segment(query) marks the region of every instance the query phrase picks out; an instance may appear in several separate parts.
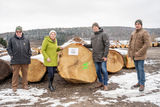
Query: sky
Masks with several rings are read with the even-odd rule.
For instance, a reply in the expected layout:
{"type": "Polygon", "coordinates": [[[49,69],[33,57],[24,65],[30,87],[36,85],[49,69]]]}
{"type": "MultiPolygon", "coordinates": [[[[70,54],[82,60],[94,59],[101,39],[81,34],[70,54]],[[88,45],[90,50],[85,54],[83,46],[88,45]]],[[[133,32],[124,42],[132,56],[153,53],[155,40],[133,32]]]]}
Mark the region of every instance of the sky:
{"type": "Polygon", "coordinates": [[[143,23],[143,27],[148,28],[160,28],[160,8],[159,3],[160,5],[160,0],[0,0],[0,33],[15,31],[15,27],[20,25],[21,26],[22,26],[24,30],[37,29],[49,28],[62,27],[86,27],[91,26],[94,22],[98,22],[100,26],[119,26],[134,27],[134,23],[136,19],[142,19],[143,23]]]}

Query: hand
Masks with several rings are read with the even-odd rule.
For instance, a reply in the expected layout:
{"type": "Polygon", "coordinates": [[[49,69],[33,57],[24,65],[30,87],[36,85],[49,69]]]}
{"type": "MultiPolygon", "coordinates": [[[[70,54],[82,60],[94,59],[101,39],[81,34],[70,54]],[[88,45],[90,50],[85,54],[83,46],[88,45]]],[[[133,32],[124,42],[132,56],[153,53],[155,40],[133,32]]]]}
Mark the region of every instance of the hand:
{"type": "Polygon", "coordinates": [[[63,51],[63,47],[59,47],[61,51],[62,49],[63,51]]]}
{"type": "Polygon", "coordinates": [[[107,58],[105,57],[101,58],[105,61],[107,61],[107,58]]]}
{"type": "Polygon", "coordinates": [[[46,59],[48,60],[46,61],[51,62],[51,59],[49,58],[46,59]]]}
{"type": "Polygon", "coordinates": [[[139,56],[138,51],[137,53],[136,51],[135,56],[139,56]]]}

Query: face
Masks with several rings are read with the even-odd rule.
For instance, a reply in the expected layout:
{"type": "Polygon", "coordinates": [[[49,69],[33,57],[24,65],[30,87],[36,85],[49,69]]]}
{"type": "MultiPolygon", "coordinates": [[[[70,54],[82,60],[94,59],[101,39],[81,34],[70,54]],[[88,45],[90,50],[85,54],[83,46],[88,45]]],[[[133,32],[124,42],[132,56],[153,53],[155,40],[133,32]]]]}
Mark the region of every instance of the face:
{"type": "Polygon", "coordinates": [[[142,28],[142,25],[141,24],[137,22],[135,25],[135,28],[138,30],[142,28]]]}
{"type": "Polygon", "coordinates": [[[22,36],[22,31],[18,30],[17,29],[16,34],[19,38],[20,37],[22,36]]]}
{"type": "Polygon", "coordinates": [[[56,32],[55,34],[54,32],[50,34],[50,37],[53,41],[56,37],[56,32]]]}
{"type": "Polygon", "coordinates": [[[93,32],[98,32],[99,30],[100,29],[96,26],[93,26],[92,28],[93,32]]]}

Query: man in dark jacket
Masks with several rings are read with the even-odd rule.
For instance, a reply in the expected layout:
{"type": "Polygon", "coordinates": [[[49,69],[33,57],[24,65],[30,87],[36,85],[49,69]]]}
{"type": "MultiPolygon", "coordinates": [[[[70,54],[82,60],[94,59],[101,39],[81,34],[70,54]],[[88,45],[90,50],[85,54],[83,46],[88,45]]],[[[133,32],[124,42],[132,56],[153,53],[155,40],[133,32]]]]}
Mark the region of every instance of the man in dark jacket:
{"type": "Polygon", "coordinates": [[[108,86],[107,88],[108,82],[108,74],[106,66],[108,52],[109,50],[109,39],[108,35],[104,32],[102,28],[99,27],[98,23],[94,23],[92,26],[92,31],[93,29],[94,34],[91,39],[91,44],[83,45],[88,48],[92,48],[93,50],[93,60],[95,64],[97,75],[100,83],[99,84],[97,87],[102,87],[105,89],[103,90],[108,90],[108,86]],[[102,70],[103,76],[104,77],[102,80],[101,72],[102,70]]]}
{"type": "Polygon", "coordinates": [[[21,26],[17,26],[16,28],[16,32],[14,36],[9,39],[8,44],[7,50],[9,55],[11,56],[11,60],[10,62],[12,66],[13,70],[12,83],[12,88],[14,92],[17,90],[19,77],[19,72],[21,69],[22,75],[22,86],[24,89],[28,89],[27,73],[28,69],[28,65],[29,65],[31,61],[30,56],[31,58],[31,53],[30,44],[29,40],[25,38],[23,32],[22,33],[22,28],[21,26]]]}
{"type": "Polygon", "coordinates": [[[136,20],[135,25],[136,30],[132,32],[130,42],[129,41],[128,56],[131,57],[134,61],[135,66],[137,73],[138,83],[132,86],[132,88],[138,88],[139,86],[139,91],[143,91],[145,86],[145,78],[144,65],[144,61],[146,58],[147,50],[150,46],[150,37],[148,32],[142,28],[142,22],[139,18],[139,20],[136,20]]]}

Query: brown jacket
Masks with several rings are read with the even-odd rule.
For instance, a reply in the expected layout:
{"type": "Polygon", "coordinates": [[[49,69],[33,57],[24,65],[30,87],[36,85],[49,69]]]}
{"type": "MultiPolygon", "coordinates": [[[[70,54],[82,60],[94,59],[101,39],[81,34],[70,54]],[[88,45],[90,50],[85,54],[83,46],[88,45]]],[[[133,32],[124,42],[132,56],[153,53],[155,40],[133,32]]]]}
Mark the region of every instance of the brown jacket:
{"type": "Polygon", "coordinates": [[[148,32],[143,29],[138,30],[140,31],[136,31],[132,32],[131,37],[129,44],[128,52],[128,56],[135,60],[145,60],[146,58],[147,49],[150,47],[150,37],[148,32]]]}

